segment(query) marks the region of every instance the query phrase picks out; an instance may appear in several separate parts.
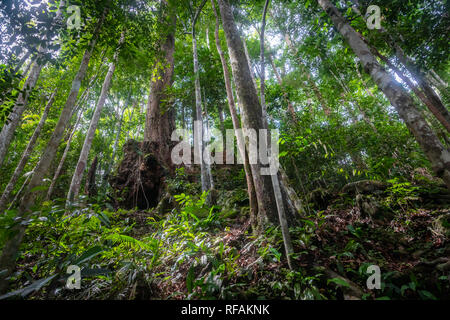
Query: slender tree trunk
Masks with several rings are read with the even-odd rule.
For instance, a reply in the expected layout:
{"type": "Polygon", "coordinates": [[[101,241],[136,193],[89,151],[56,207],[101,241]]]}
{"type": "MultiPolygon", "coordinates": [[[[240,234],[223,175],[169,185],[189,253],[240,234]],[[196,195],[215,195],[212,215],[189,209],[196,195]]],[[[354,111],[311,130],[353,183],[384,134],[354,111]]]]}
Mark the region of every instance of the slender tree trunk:
{"type": "Polygon", "coordinates": [[[218,104],[218,112],[220,125],[220,129],[222,133],[222,136],[225,137],[226,133],[224,123],[224,112],[222,104],[218,104]]]}
{"type": "Polygon", "coordinates": [[[443,105],[441,107],[437,102],[432,100],[429,95],[427,95],[422,91],[398,68],[394,64],[390,62],[388,58],[383,55],[375,48],[371,46],[371,49],[377,57],[378,57],[382,60],[401,78],[416,95],[427,107],[430,111],[446,129],[450,133],[450,115],[443,105]]]}
{"type": "MultiPolygon", "coordinates": [[[[428,82],[426,77],[419,68],[406,54],[391,35],[381,26],[380,32],[386,36],[386,43],[390,45],[394,50],[398,59],[417,81],[419,86],[422,90],[422,91],[407,78],[402,72],[392,65],[388,59],[381,56],[377,50],[377,52],[380,57],[389,64],[391,68],[395,69],[396,73],[401,77],[429,109],[447,130],[450,132],[450,113],[444,105],[439,97],[428,82]]],[[[361,16],[364,21],[367,21],[361,13],[359,9],[359,2],[355,0],[352,1],[356,4],[352,7],[354,12],[361,16]]]]}
{"type": "Polygon", "coordinates": [[[120,137],[122,130],[123,120],[125,112],[127,109],[129,105],[131,98],[131,90],[130,90],[126,103],[121,113],[119,123],[113,147],[113,152],[111,158],[109,162],[106,166],[105,173],[103,177],[103,187],[101,188],[106,188],[111,170],[115,162],[116,155],[120,138],[120,137]]]}
{"type": "Polygon", "coordinates": [[[78,113],[78,115],[73,128],[71,126],[67,131],[69,136],[64,140],[68,140],[62,156],[59,163],[54,175],[47,193],[46,200],[50,200],[53,193],[56,182],[59,177],[71,146],[71,143],[74,136],[82,119],[85,108],[82,107],[85,102],[90,97],[91,89],[96,83],[98,79],[101,72],[101,68],[103,64],[101,64],[96,74],[89,82],[86,88],[83,92],[81,96],[71,114],[70,118],[72,118],[74,114],[78,113]]]}
{"type": "MultiPolygon", "coordinates": [[[[206,97],[203,89],[203,98],[204,110],[204,114],[206,121],[204,121],[203,129],[202,129],[208,139],[205,142],[203,146],[203,155],[206,148],[206,143],[210,143],[209,134],[209,119],[207,106],[206,97]]],[[[203,164],[205,168],[208,181],[208,189],[212,191],[214,188],[214,182],[213,178],[210,164],[206,163],[203,164]]],[[[208,200],[211,205],[214,201],[212,200],[214,200],[211,195],[209,195],[208,200]]]]}
{"type": "MultiPolygon", "coordinates": [[[[191,32],[192,36],[193,60],[194,67],[195,83],[195,94],[196,116],[196,120],[201,123],[200,135],[196,135],[194,140],[195,146],[195,150],[201,151],[201,155],[196,154],[195,157],[197,161],[195,162],[200,162],[201,176],[201,182],[202,192],[205,192],[211,189],[211,186],[209,177],[208,166],[205,162],[203,158],[205,147],[204,139],[205,135],[203,116],[202,104],[202,100],[200,78],[199,69],[198,52],[196,34],[195,27],[198,17],[206,2],[207,1],[203,1],[199,8],[196,10],[195,15],[192,19],[192,28],[191,32]]],[[[192,9],[192,0],[190,3],[192,9]]]]}
{"type": "MultiPolygon", "coordinates": [[[[289,268],[292,270],[293,266],[291,260],[291,256],[294,252],[289,232],[289,228],[283,203],[283,197],[281,192],[280,183],[277,173],[271,175],[271,179],[277,207],[279,221],[281,228],[286,255],[289,268]]],[[[262,24],[260,38],[260,49],[261,71],[260,97],[265,125],[265,128],[268,129],[267,114],[267,108],[265,98],[265,35],[266,15],[270,0],[266,0],[263,12],[262,24]]],[[[270,139],[266,142],[269,143],[270,139]]]]}
{"type": "MultiPolygon", "coordinates": [[[[38,48],[38,52],[30,73],[24,85],[22,93],[20,92],[14,108],[8,118],[8,120],[2,128],[0,135],[0,167],[2,166],[10,144],[13,138],[15,130],[16,130],[21,120],[23,112],[24,112],[27,106],[30,95],[36,85],[45,62],[43,58],[47,50],[46,46],[43,45],[38,48]]],[[[65,4],[65,0],[61,0],[59,9],[57,10],[55,20],[59,20],[62,15],[62,9],[65,4]]],[[[47,35],[44,38],[45,41],[47,39],[47,35]]]]}
{"type": "Polygon", "coordinates": [[[10,180],[3,193],[0,200],[0,211],[4,210],[7,203],[13,190],[23,171],[34,149],[34,147],[48,116],[50,110],[54,102],[57,91],[57,88],[51,96],[44,110],[40,120],[21,158],[10,180]]]}
{"type": "Polygon", "coordinates": [[[261,67],[260,94],[260,99],[263,113],[263,117],[266,123],[266,130],[267,128],[267,109],[265,97],[265,35],[266,19],[267,11],[270,1],[271,0],[266,0],[265,3],[262,16],[262,23],[260,35],[260,59],[261,67]]]}
{"type": "MultiPolygon", "coordinates": [[[[51,163],[55,156],[66,126],[70,119],[80,88],[82,81],[85,77],[90,59],[97,40],[100,29],[107,13],[106,8],[102,17],[99,21],[89,45],[84,55],[78,71],[72,83],[72,87],[57,124],[45,150],[38,163],[31,178],[24,196],[18,208],[16,219],[19,221],[25,221],[29,216],[31,207],[35,202],[38,191],[34,189],[41,185],[45,174],[47,173],[51,163]]],[[[15,267],[17,254],[25,233],[27,227],[23,224],[19,223],[12,228],[13,236],[7,240],[3,248],[0,258],[0,270],[6,270],[0,277],[0,293],[4,293],[8,288],[8,283],[7,278],[13,271],[15,267]]]]}
{"type": "Polygon", "coordinates": [[[101,93],[88,130],[83,146],[72,180],[68,194],[67,199],[69,203],[73,202],[79,193],[83,174],[86,167],[89,154],[101,114],[104,105],[110,88],[117,61],[118,61],[119,53],[125,39],[125,33],[122,31],[118,45],[103,84],[101,93]]]}
{"type": "MultiPolygon", "coordinates": [[[[265,128],[261,105],[253,82],[248,60],[246,56],[243,42],[239,35],[232,13],[229,3],[225,0],[218,0],[220,10],[224,29],[228,45],[233,75],[236,85],[237,94],[242,105],[243,125],[244,129],[252,129],[258,131],[265,128]]],[[[250,165],[256,193],[258,205],[258,226],[261,228],[268,221],[277,225],[278,221],[276,202],[270,177],[262,175],[260,170],[265,167],[259,162],[250,165]]]]}
{"type": "Polygon", "coordinates": [[[245,39],[242,39],[242,41],[244,49],[245,56],[247,60],[252,80],[252,82],[254,86],[256,91],[258,91],[258,87],[255,76],[248,50],[245,39]]]}
{"type": "Polygon", "coordinates": [[[15,131],[19,125],[22,115],[25,110],[27,106],[30,95],[35,86],[38,79],[43,66],[38,60],[33,65],[30,74],[25,82],[23,90],[19,95],[14,108],[12,112],[10,113],[7,121],[2,128],[0,135],[0,166],[2,165],[7,153],[10,144],[13,138],[15,131]]]}
{"type": "Polygon", "coordinates": [[[96,156],[92,162],[90,169],[89,169],[86,181],[85,192],[88,196],[90,198],[97,196],[96,175],[98,163],[98,156],[96,156]]]}
{"type": "Polygon", "coordinates": [[[390,101],[415,137],[421,147],[431,163],[434,171],[438,177],[442,178],[450,190],[450,152],[445,148],[429,126],[415,105],[411,97],[397,82],[394,77],[387,72],[378,62],[367,45],[359,35],[342,16],[335,6],[328,0],[317,0],[323,9],[329,16],[337,29],[349,44],[355,53],[359,58],[366,72],[370,74],[375,82],[390,101]]]}
{"type": "Polygon", "coordinates": [[[83,115],[84,109],[83,109],[79,111],[79,114],[75,124],[69,136],[67,143],[60,161],[56,170],[53,178],[47,193],[47,195],[46,200],[50,200],[53,193],[56,182],[60,175],[64,164],[69,152],[73,138],[78,129],[78,127],[81,121],[83,115]]]}
{"type": "Polygon", "coordinates": [[[227,62],[220,42],[219,33],[219,17],[216,10],[215,4],[215,0],[211,0],[214,14],[216,18],[215,35],[216,47],[220,57],[223,69],[225,85],[230,113],[237,140],[237,144],[241,157],[244,161],[244,169],[246,177],[247,186],[249,197],[251,223],[256,227],[256,219],[258,211],[258,207],[256,195],[248,156],[245,147],[245,143],[243,137],[240,133],[241,125],[237,113],[234,96],[232,91],[231,80],[227,62]]]}
{"type": "Polygon", "coordinates": [[[20,196],[28,183],[33,172],[32,170],[27,176],[24,182],[19,190],[16,194],[13,200],[10,204],[7,210],[11,210],[14,206],[17,201],[18,201],[20,196]]]}

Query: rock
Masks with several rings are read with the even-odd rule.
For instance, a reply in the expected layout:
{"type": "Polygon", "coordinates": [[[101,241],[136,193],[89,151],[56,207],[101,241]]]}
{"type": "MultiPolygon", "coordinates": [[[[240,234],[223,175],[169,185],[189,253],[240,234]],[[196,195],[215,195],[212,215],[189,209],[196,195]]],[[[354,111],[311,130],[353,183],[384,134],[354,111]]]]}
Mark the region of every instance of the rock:
{"type": "Polygon", "coordinates": [[[356,194],[356,202],[357,206],[360,210],[362,217],[370,217],[376,220],[382,220],[386,218],[388,219],[392,218],[392,213],[384,211],[383,207],[377,199],[370,195],[356,194]]]}
{"type": "Polygon", "coordinates": [[[383,191],[390,185],[384,182],[373,180],[362,180],[356,182],[350,183],[344,186],[341,192],[343,193],[350,194],[362,194],[379,193],[383,191]]]}

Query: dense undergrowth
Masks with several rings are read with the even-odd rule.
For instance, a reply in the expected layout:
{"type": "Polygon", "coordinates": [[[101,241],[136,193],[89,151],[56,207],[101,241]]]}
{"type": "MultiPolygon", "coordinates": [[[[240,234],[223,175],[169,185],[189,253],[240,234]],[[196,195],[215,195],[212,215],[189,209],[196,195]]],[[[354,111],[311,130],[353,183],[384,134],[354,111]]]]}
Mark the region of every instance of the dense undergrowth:
{"type": "MultiPolygon", "coordinates": [[[[449,271],[449,235],[450,217],[448,204],[440,204],[433,195],[446,191],[431,181],[402,182],[394,179],[381,191],[364,192],[368,184],[356,184],[356,191],[344,188],[345,192],[323,191],[319,202],[313,195],[306,204],[308,214],[300,218],[300,225],[290,229],[295,251],[293,258],[296,267],[290,271],[285,260],[281,231],[275,227],[268,227],[261,235],[253,235],[248,221],[248,201],[245,189],[235,188],[242,175],[236,174],[233,179],[225,179],[218,192],[218,206],[206,206],[207,193],[195,197],[198,184],[189,182],[187,175],[182,168],[168,184],[168,191],[189,190],[191,194],[179,193],[174,196],[174,208],[162,215],[157,209],[145,211],[113,209],[110,205],[95,203],[87,204],[84,198],[67,212],[64,208],[64,202],[47,202],[27,221],[13,221],[14,211],[1,218],[2,228],[8,229],[15,223],[25,223],[30,226],[18,260],[18,268],[12,278],[16,290],[2,298],[55,299],[345,299],[449,299],[450,286],[449,271]],[[367,290],[367,269],[371,264],[381,267],[382,286],[380,290],[367,290]],[[67,270],[72,264],[81,267],[81,290],[66,289],[67,270]]],[[[216,174],[230,174],[225,168],[216,174]]],[[[8,234],[4,231],[2,241],[8,234]]]]}

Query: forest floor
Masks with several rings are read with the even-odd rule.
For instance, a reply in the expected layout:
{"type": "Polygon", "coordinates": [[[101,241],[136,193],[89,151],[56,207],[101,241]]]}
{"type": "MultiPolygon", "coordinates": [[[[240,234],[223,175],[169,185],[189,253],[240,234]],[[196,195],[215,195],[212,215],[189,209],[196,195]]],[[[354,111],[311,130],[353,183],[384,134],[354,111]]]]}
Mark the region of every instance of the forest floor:
{"type": "Polygon", "coordinates": [[[299,225],[290,229],[295,251],[293,258],[295,265],[293,271],[287,267],[280,228],[270,227],[261,235],[252,235],[248,217],[248,201],[242,173],[229,168],[223,168],[214,172],[219,182],[217,206],[210,207],[205,204],[205,196],[194,196],[199,185],[182,169],[178,169],[176,177],[168,182],[168,189],[173,196],[172,211],[162,214],[154,210],[106,210],[104,204],[87,204],[82,202],[68,214],[56,203],[47,203],[30,226],[14,278],[16,291],[8,296],[20,296],[32,299],[450,299],[450,224],[449,193],[438,183],[425,178],[410,182],[392,181],[388,183],[365,181],[350,184],[338,191],[319,189],[311,193],[304,203],[308,213],[300,219],[299,225]],[[76,265],[81,267],[81,289],[70,290],[65,287],[68,275],[66,271],[69,265],[76,265]],[[368,289],[367,280],[371,274],[366,271],[373,264],[381,269],[381,289],[368,289]]]}

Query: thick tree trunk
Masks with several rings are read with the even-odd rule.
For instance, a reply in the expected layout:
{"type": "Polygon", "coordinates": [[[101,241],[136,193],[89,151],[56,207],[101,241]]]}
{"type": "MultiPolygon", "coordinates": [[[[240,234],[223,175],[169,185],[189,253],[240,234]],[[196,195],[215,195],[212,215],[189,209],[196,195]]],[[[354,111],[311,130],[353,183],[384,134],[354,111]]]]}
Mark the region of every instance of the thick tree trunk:
{"type": "Polygon", "coordinates": [[[323,9],[329,16],[337,29],[349,44],[355,53],[359,58],[366,72],[370,74],[375,82],[390,101],[415,137],[421,147],[431,163],[437,176],[442,178],[450,190],[450,153],[441,143],[414,104],[413,100],[409,94],[398,84],[394,77],[387,72],[378,62],[367,45],[359,35],[342,16],[335,6],[328,0],[317,0],[323,9]]]}
{"type": "MultiPolygon", "coordinates": [[[[72,83],[72,87],[66,102],[52,136],[35,169],[32,177],[17,212],[17,221],[24,221],[29,217],[31,207],[35,202],[38,191],[34,189],[42,184],[43,179],[49,168],[56,154],[59,144],[71,115],[79,92],[82,81],[85,77],[90,59],[97,40],[100,29],[107,13],[107,8],[98,23],[92,39],[84,55],[78,71],[72,83]]],[[[7,240],[3,248],[0,258],[0,270],[6,270],[0,277],[0,293],[4,293],[8,287],[8,282],[6,279],[13,271],[15,267],[17,254],[25,233],[27,227],[23,224],[19,223],[12,228],[13,236],[7,240]]]]}
{"type": "Polygon", "coordinates": [[[151,87],[147,107],[146,120],[144,132],[144,141],[151,142],[157,144],[159,149],[159,160],[166,165],[171,166],[171,136],[172,132],[175,128],[175,122],[174,113],[172,109],[172,98],[167,93],[167,89],[173,84],[174,64],[175,36],[177,19],[174,5],[170,2],[166,4],[162,3],[165,12],[163,16],[164,21],[161,23],[166,23],[168,29],[167,34],[159,50],[164,58],[160,63],[167,67],[163,69],[158,69],[154,79],[151,80],[151,87]]]}
{"type": "Polygon", "coordinates": [[[125,33],[122,32],[118,45],[103,84],[101,93],[95,110],[90,123],[90,126],[86,135],[82,150],[75,170],[67,197],[68,203],[73,202],[78,195],[80,190],[81,182],[87,163],[89,154],[101,114],[104,105],[110,88],[117,61],[118,61],[119,53],[125,39],[125,33]]]}
{"type": "Polygon", "coordinates": [[[24,169],[34,149],[34,147],[48,116],[51,107],[52,107],[57,92],[57,88],[51,96],[44,110],[40,120],[21,158],[12,176],[1,197],[0,202],[0,212],[4,210],[12,192],[24,169]]]}
{"type": "Polygon", "coordinates": [[[256,228],[256,220],[258,209],[257,200],[248,156],[245,147],[244,139],[240,133],[241,125],[237,113],[234,97],[232,92],[231,79],[226,59],[220,42],[219,33],[219,18],[215,6],[215,0],[211,0],[214,14],[216,18],[215,35],[216,47],[220,57],[224,74],[224,79],[230,113],[237,140],[237,144],[241,157],[244,161],[244,169],[246,177],[247,187],[249,196],[250,212],[251,220],[256,228]]]}

